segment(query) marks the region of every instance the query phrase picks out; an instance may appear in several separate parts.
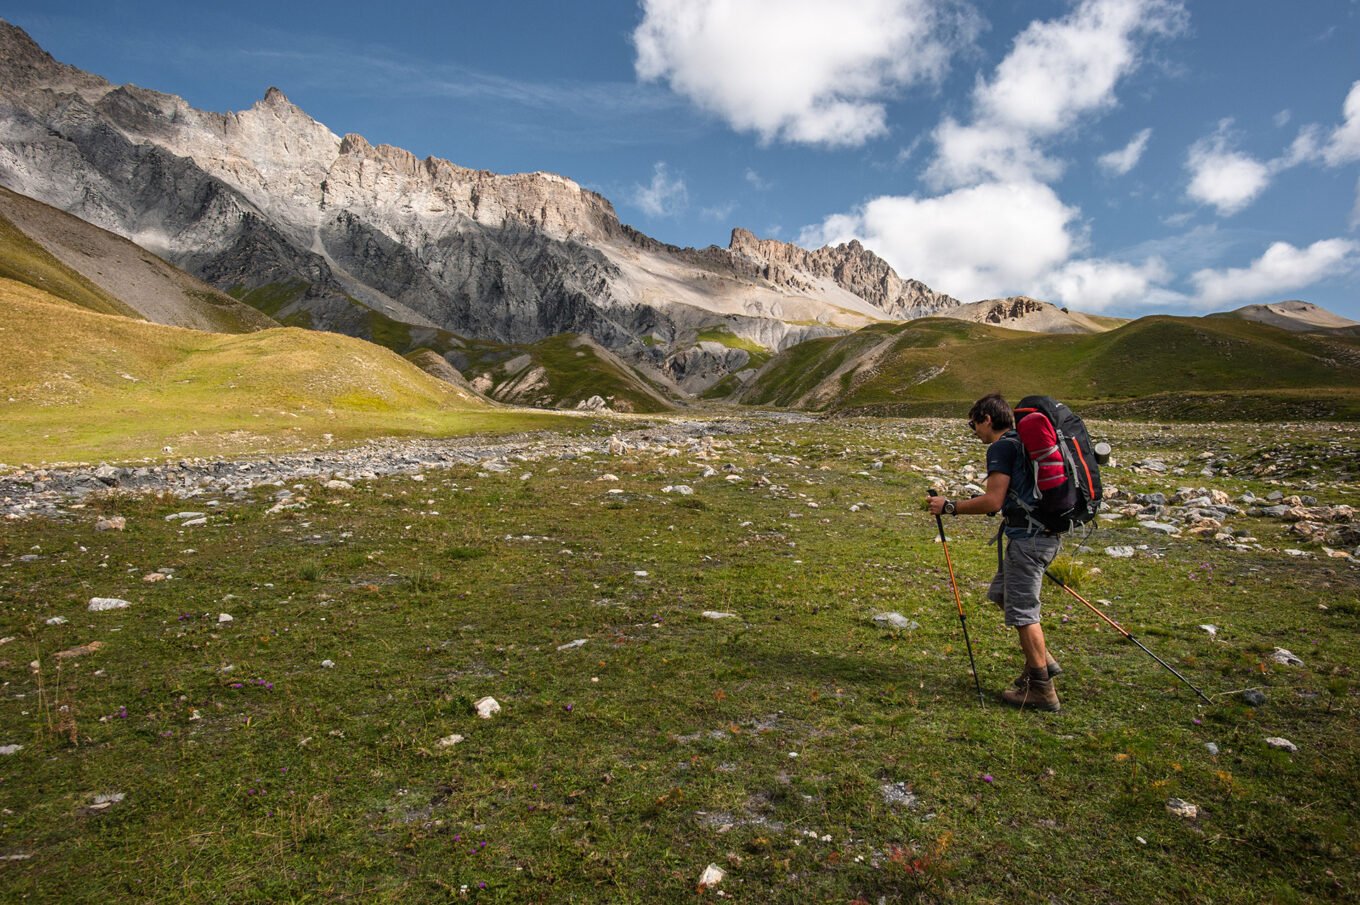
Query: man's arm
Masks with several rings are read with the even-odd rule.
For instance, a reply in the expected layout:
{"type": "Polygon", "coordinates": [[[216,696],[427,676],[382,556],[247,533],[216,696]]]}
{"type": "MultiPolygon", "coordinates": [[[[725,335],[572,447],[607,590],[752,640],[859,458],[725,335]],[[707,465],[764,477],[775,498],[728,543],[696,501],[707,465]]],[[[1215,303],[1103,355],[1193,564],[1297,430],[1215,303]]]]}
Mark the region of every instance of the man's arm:
{"type": "MultiPolygon", "coordinates": [[[[998,511],[1003,507],[1010,482],[1010,476],[1002,472],[988,473],[985,492],[981,495],[970,499],[955,501],[955,514],[988,514],[998,511]]],[[[938,495],[929,499],[930,511],[936,515],[943,513],[946,500],[938,495]]]]}

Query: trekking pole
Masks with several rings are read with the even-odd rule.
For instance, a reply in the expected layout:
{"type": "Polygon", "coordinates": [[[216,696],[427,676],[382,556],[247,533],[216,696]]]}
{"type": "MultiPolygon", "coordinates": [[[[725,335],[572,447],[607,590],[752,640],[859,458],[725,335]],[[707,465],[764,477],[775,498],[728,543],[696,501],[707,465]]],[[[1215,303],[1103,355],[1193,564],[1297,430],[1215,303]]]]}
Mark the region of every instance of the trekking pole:
{"type": "Polygon", "coordinates": [[[1176,670],[1147,648],[1125,629],[1095,606],[1085,599],[1062,580],[1046,569],[1045,575],[1090,609],[1127,639],[1132,642],[1188,686],[1201,698],[1208,704],[1214,702],[1176,670]]]}
{"type": "MultiPolygon", "coordinates": [[[[964,637],[979,703],[983,704],[984,700],[967,630],[966,619],[957,585],[941,516],[937,514],[936,518],[939,535],[944,550],[948,572],[964,637]]],[[[936,495],[933,490],[928,493],[932,498],[936,495]]]]}

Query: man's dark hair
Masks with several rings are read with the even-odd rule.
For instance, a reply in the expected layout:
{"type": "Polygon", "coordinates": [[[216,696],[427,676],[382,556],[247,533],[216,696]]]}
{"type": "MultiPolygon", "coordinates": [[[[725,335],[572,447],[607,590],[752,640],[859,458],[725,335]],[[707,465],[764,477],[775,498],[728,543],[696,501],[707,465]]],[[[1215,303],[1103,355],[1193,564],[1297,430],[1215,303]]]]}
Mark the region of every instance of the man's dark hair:
{"type": "Polygon", "coordinates": [[[1012,408],[999,393],[991,393],[976,401],[969,412],[969,421],[976,423],[980,423],[984,417],[990,417],[990,422],[994,430],[1003,431],[1008,430],[1014,426],[1014,420],[1012,408]]]}

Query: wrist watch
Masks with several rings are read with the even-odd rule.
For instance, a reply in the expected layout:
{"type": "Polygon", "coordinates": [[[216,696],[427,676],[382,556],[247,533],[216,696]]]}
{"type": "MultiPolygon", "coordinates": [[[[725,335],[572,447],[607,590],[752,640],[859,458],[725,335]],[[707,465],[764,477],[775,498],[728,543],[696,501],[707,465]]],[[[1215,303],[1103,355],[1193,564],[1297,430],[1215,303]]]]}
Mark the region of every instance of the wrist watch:
{"type": "Polygon", "coordinates": [[[952,516],[957,514],[956,512],[957,506],[955,501],[947,499],[943,506],[943,511],[944,513],[952,516]]]}

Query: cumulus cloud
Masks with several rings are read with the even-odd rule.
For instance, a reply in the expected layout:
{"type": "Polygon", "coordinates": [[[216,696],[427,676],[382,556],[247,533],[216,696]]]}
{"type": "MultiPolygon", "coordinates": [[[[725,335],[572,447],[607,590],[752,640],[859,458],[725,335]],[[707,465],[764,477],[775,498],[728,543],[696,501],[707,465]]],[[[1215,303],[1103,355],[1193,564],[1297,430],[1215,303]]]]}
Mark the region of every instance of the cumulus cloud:
{"type": "Polygon", "coordinates": [[[1270,182],[1272,167],[1232,148],[1228,136],[1229,121],[1223,121],[1214,136],[1196,142],[1189,150],[1186,165],[1191,177],[1187,190],[1189,197],[1198,202],[1211,205],[1222,215],[1230,215],[1246,207],[1267,188],[1270,182]]]}
{"type": "Polygon", "coordinates": [[[1277,242],[1271,245],[1262,256],[1245,268],[1203,269],[1193,274],[1191,280],[1197,290],[1195,302],[1205,307],[1247,303],[1270,297],[1293,293],[1325,278],[1347,271],[1355,266],[1360,249],[1360,243],[1339,238],[1317,241],[1303,250],[1285,242],[1277,242]]]}
{"type": "Polygon", "coordinates": [[[910,86],[939,81],[957,49],[970,44],[980,26],[976,14],[959,0],[846,0],[833,4],[818,0],[641,0],[643,17],[633,36],[637,55],[634,68],[642,80],[665,80],[674,91],[724,119],[736,130],[756,133],[762,140],[833,146],[856,146],[887,132],[885,101],[910,86]]]}
{"type": "Polygon", "coordinates": [[[635,185],[632,194],[633,203],[645,213],[654,217],[662,217],[676,215],[688,207],[688,190],[683,178],[672,176],[666,163],[658,161],[654,166],[652,182],[647,186],[635,185]]]}
{"type": "Polygon", "coordinates": [[[1169,280],[1172,275],[1161,258],[1152,257],[1140,264],[1100,259],[1088,259],[1071,261],[1043,276],[1036,284],[1038,293],[1048,300],[1084,311],[1099,312],[1113,307],[1158,304],[1165,300],[1165,292],[1158,285],[1169,280]]]}
{"type": "Polygon", "coordinates": [[[1323,158],[1329,166],[1336,166],[1360,160],[1360,80],[1352,84],[1343,106],[1344,123],[1334,130],[1322,153],[1323,158]]]}
{"type": "Polygon", "coordinates": [[[1062,164],[1046,156],[1042,144],[1072,128],[1083,116],[1109,109],[1116,104],[1115,89],[1119,81],[1135,71],[1143,61],[1144,42],[1154,36],[1175,34],[1185,27],[1186,16],[1182,5],[1172,0],[1084,0],[1068,16],[1056,20],[1031,23],[1017,38],[1009,54],[997,67],[990,80],[979,81],[973,92],[973,121],[967,125],[947,116],[934,133],[938,153],[926,175],[934,185],[952,187],[992,180],[1053,179],[1061,174],[1062,164]]]}
{"type": "Polygon", "coordinates": [[[921,280],[933,288],[967,301],[1031,292],[1040,277],[1067,261],[1079,243],[1073,227],[1079,211],[1064,204],[1050,187],[1033,181],[1018,183],[990,183],[964,188],[937,197],[891,196],[877,198],[849,213],[835,215],[801,233],[798,242],[808,248],[858,239],[881,256],[902,276],[921,280]]]}
{"type": "Polygon", "coordinates": [[[1145,128],[1135,135],[1131,141],[1123,148],[1101,155],[1098,159],[1098,164],[1103,170],[1112,175],[1122,176],[1130,172],[1140,160],[1146,148],[1152,132],[1151,128],[1145,128]]]}

